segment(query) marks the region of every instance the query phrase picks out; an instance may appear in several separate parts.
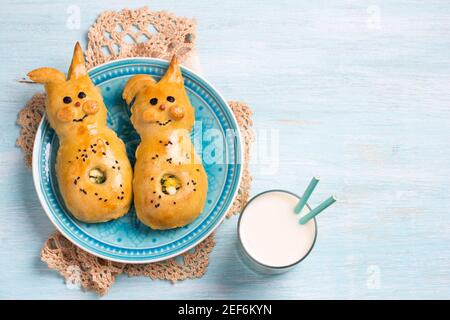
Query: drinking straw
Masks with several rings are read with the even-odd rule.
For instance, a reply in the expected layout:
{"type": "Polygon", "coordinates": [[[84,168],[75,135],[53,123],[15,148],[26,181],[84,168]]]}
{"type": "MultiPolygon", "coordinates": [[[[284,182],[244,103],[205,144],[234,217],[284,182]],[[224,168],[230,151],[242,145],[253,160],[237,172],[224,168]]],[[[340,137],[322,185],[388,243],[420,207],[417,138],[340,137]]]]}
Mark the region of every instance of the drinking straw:
{"type": "Polygon", "coordinates": [[[295,213],[300,213],[303,208],[307,202],[309,198],[314,190],[320,179],[319,177],[313,177],[304,193],[299,202],[296,206],[294,210],[295,213]]]}
{"type": "Polygon", "coordinates": [[[335,196],[331,196],[323,202],[318,206],[312,210],[307,214],[300,219],[300,224],[306,224],[309,220],[313,218],[331,205],[335,202],[336,202],[336,200],[335,196]]]}

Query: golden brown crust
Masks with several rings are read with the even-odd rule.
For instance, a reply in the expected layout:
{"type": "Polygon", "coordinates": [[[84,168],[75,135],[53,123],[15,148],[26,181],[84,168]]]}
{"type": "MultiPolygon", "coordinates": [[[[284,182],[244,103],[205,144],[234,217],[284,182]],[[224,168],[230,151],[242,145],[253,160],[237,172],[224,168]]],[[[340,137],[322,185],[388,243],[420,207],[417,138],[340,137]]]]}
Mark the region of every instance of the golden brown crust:
{"type": "Polygon", "coordinates": [[[176,142],[177,136],[172,134],[168,137],[159,136],[155,139],[146,140],[140,145],[136,155],[135,175],[133,180],[134,194],[134,202],[138,218],[145,224],[155,229],[168,229],[183,226],[195,220],[202,210],[206,199],[207,187],[207,177],[204,169],[193,149],[188,136],[184,138],[188,141],[181,148],[179,153],[177,149],[180,144],[176,142]],[[165,175],[172,175],[179,179],[181,186],[174,195],[164,193],[162,180],[165,175]]]}
{"type": "Polygon", "coordinates": [[[46,109],[47,118],[60,139],[60,146],[57,154],[56,171],[60,191],[67,209],[78,219],[85,222],[102,222],[118,218],[128,212],[132,201],[132,169],[126,154],[125,145],[112,130],[106,126],[106,109],[99,90],[91,81],[84,66],[84,60],[81,48],[77,42],[67,80],[61,76],[62,72],[49,68],[40,68],[29,73],[29,77],[34,81],[45,84],[47,94],[46,109]],[[103,179],[96,179],[91,176],[92,172],[101,173],[103,179]]]}
{"type": "Polygon", "coordinates": [[[134,170],[133,188],[134,192],[134,202],[138,218],[145,224],[154,229],[169,229],[183,226],[190,223],[197,218],[203,209],[206,199],[208,183],[206,173],[200,159],[196,154],[189,135],[194,122],[194,109],[190,103],[184,88],[182,76],[176,59],[173,59],[165,76],[157,83],[148,79],[148,76],[138,75],[130,79],[124,89],[123,97],[129,103],[134,99],[132,110],[132,122],[141,137],[141,143],[136,152],[136,164],[134,170]],[[165,187],[166,177],[177,181],[176,185],[169,188],[165,187]]]}
{"type": "Polygon", "coordinates": [[[76,140],[68,141],[60,146],[57,158],[56,169],[59,186],[67,208],[78,219],[85,222],[103,222],[120,217],[128,212],[132,199],[132,169],[125,151],[125,146],[112,130],[106,128],[94,136],[84,135],[78,135],[76,140]],[[90,170],[99,168],[106,176],[106,180],[101,184],[93,183],[89,177],[90,170]]]}

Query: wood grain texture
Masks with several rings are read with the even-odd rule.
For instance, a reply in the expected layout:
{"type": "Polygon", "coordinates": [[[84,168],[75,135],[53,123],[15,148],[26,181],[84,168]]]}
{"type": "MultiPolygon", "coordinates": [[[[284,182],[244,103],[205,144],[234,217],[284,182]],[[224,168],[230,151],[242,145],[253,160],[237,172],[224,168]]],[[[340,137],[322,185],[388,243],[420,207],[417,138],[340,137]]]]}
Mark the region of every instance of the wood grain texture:
{"type": "MultiPolygon", "coordinates": [[[[310,202],[313,206],[334,192],[341,200],[320,217],[318,241],[312,254],[294,271],[280,276],[266,277],[255,275],[242,266],[236,251],[236,217],[225,221],[217,233],[217,243],[206,275],[202,279],[173,284],[141,278],[120,277],[105,299],[135,298],[139,299],[282,298],[326,299],[331,298],[450,298],[450,195],[450,124],[450,3],[446,1],[225,1],[127,1],[129,7],[149,5],[151,9],[166,10],[198,19],[198,50],[204,74],[228,99],[243,100],[253,107],[258,142],[253,151],[252,173],[254,177],[252,194],[274,187],[302,192],[313,174],[323,177],[310,202]]],[[[17,113],[33,94],[43,90],[39,86],[20,84],[15,81],[34,68],[46,65],[66,70],[75,41],[80,40],[85,46],[87,29],[103,9],[121,9],[124,3],[103,0],[93,2],[5,1],[0,12],[0,57],[2,62],[0,84],[3,93],[0,97],[0,192],[0,298],[33,298],[96,299],[96,295],[65,287],[62,279],[38,260],[40,248],[53,228],[39,204],[33,187],[31,173],[23,164],[21,151],[14,146],[18,131],[15,121],[17,113]],[[81,12],[80,29],[71,30],[66,27],[68,5],[79,5],[81,12]]]]}

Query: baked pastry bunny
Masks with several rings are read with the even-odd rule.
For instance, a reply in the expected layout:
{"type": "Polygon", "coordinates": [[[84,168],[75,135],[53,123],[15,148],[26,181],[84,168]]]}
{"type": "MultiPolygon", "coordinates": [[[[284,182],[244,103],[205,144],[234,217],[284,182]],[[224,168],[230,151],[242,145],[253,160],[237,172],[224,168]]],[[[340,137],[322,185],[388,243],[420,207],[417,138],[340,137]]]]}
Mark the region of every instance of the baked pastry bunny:
{"type": "Polygon", "coordinates": [[[106,120],[107,110],[103,102],[101,93],[88,76],[81,47],[78,42],[74,50],[72,62],[68,73],[67,80],[63,73],[53,68],[41,68],[31,71],[28,75],[33,81],[44,84],[47,95],[46,106],[46,116],[51,126],[59,137],[60,143],[56,163],[56,173],[60,191],[68,210],[78,219],[85,222],[102,222],[118,218],[127,213],[130,207],[132,199],[132,169],[126,154],[125,145],[117,136],[114,131],[106,127],[106,120]]]}
{"type": "Polygon", "coordinates": [[[176,57],[171,60],[168,70],[161,80],[157,82],[149,75],[136,75],[127,82],[123,92],[123,97],[129,105],[133,102],[131,109],[132,114],[131,119],[132,123],[141,137],[141,142],[136,151],[136,163],[134,169],[133,187],[134,193],[134,203],[138,218],[145,224],[154,229],[169,229],[183,226],[195,220],[203,209],[207,192],[207,175],[190,139],[190,132],[194,123],[194,110],[185,91],[183,79],[176,57]]]}

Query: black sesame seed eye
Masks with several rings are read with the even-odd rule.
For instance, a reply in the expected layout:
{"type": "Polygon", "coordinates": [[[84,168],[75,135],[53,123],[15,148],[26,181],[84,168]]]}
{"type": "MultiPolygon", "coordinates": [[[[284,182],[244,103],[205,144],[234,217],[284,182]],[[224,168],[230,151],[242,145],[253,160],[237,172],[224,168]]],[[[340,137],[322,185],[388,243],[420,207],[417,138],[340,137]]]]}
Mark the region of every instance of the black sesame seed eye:
{"type": "Polygon", "coordinates": [[[175,98],[172,96],[168,96],[167,99],[167,101],[171,102],[171,103],[175,101],[175,98]]]}
{"type": "Polygon", "coordinates": [[[152,105],[156,105],[158,103],[158,99],[157,98],[153,98],[150,100],[150,104],[152,105]]]}
{"type": "Polygon", "coordinates": [[[71,97],[66,96],[66,97],[63,98],[63,102],[66,104],[68,104],[72,102],[72,101],[71,97]]]}
{"type": "Polygon", "coordinates": [[[83,99],[87,96],[86,95],[84,92],[79,92],[78,97],[78,98],[83,99]]]}

